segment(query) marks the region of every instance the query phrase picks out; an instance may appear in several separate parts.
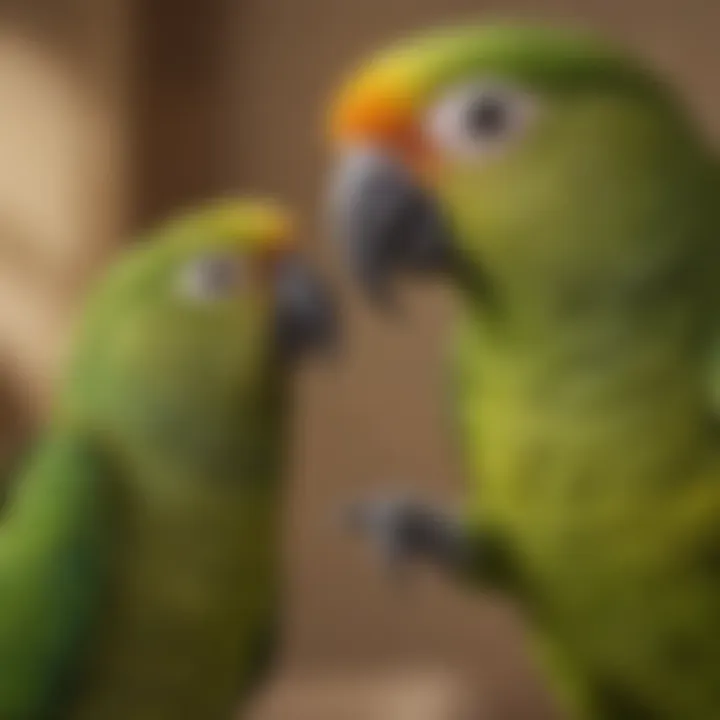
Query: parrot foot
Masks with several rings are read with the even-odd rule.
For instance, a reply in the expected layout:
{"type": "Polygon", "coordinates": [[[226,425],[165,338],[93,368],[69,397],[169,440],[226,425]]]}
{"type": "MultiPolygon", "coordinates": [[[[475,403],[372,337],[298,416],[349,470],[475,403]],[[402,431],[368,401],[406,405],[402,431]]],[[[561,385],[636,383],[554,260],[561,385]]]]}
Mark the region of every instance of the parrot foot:
{"type": "Polygon", "coordinates": [[[428,561],[437,567],[454,572],[463,564],[465,552],[465,542],[463,530],[458,519],[429,505],[405,498],[380,499],[355,503],[347,509],[345,520],[350,530],[368,539],[375,548],[382,562],[393,575],[397,575],[412,560],[428,561]]]}

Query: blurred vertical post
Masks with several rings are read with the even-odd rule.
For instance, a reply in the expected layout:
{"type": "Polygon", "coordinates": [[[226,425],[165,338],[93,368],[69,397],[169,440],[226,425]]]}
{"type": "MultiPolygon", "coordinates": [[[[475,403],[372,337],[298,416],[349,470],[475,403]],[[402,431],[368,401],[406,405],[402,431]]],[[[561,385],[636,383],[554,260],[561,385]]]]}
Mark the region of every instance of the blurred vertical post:
{"type": "Polygon", "coordinates": [[[227,103],[223,79],[227,69],[225,57],[230,0],[145,0],[137,5],[135,47],[135,125],[137,141],[134,183],[136,224],[144,225],[181,205],[224,191],[227,174],[225,123],[227,103]]]}

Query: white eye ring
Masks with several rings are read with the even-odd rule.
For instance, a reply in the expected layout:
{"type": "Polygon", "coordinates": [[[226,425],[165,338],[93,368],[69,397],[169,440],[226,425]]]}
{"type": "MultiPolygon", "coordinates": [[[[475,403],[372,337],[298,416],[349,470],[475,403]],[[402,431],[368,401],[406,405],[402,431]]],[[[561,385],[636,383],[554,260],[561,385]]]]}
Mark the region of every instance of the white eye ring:
{"type": "Polygon", "coordinates": [[[455,87],[441,97],[426,114],[425,129],[434,146],[457,159],[477,160],[502,153],[525,130],[536,115],[537,105],[534,98],[521,90],[495,82],[487,81],[465,83],[455,87]]]}
{"type": "Polygon", "coordinates": [[[193,259],[181,268],[178,278],[178,290],[183,296],[196,300],[210,301],[223,299],[232,296],[242,284],[245,278],[245,269],[241,260],[237,256],[229,254],[216,254],[193,259]]]}

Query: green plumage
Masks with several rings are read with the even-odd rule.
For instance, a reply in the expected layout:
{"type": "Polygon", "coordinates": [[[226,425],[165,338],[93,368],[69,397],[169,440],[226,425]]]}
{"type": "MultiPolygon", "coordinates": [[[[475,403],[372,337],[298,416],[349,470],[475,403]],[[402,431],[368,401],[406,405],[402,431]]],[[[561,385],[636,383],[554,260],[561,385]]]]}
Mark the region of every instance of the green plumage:
{"type": "MultiPolygon", "coordinates": [[[[411,98],[430,170],[422,177],[452,230],[454,281],[460,297],[452,396],[469,471],[467,526],[479,547],[501,548],[504,567],[473,568],[479,581],[499,584],[523,601],[536,636],[539,655],[571,717],[587,720],[711,720],[720,716],[720,430],[717,388],[720,303],[720,181],[716,160],[668,88],[637,64],[597,40],[580,34],[507,26],[446,31],[400,45],[380,57],[357,86],[369,97],[375,77],[385,96],[411,98]],[[509,88],[510,112],[525,112],[506,133],[470,135],[459,104],[446,106],[441,133],[427,135],[427,119],[453,88],[473,86],[509,88]]],[[[350,94],[343,111],[357,137],[369,103],[350,94]]]]}
{"type": "Polygon", "coordinates": [[[484,269],[483,285],[465,280],[458,353],[464,379],[455,403],[461,419],[471,480],[469,524],[494,529],[513,560],[514,583],[535,622],[541,656],[560,687],[564,704],[576,717],[610,720],[708,720],[720,713],[720,425],[708,382],[717,369],[707,365],[717,338],[720,226],[718,177],[714,164],[676,113],[665,113],[665,102],[613,91],[611,77],[595,86],[589,77],[568,97],[564,91],[540,97],[551,106],[532,138],[493,167],[450,175],[441,189],[465,262],[484,269]]]}
{"type": "Polygon", "coordinates": [[[262,205],[238,203],[210,207],[160,228],[112,269],[89,302],[66,380],[45,438],[16,483],[0,527],[0,717],[4,720],[41,720],[52,717],[94,720],[229,719],[264,670],[277,620],[280,474],[287,407],[285,369],[275,349],[273,271],[265,256],[280,249],[278,211],[262,205]]]}

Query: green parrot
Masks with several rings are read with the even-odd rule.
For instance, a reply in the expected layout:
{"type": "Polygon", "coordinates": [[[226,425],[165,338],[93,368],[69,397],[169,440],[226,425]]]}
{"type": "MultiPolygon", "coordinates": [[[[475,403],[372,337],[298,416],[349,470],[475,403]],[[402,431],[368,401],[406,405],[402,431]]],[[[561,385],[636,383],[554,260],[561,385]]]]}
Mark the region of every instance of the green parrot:
{"type": "Polygon", "coordinates": [[[452,413],[467,467],[468,496],[459,517],[413,500],[369,499],[352,514],[362,531],[394,557],[421,556],[483,587],[507,592],[525,607],[536,649],[569,716],[586,720],[714,720],[720,717],[720,189],[717,158],[672,89],[624,51],[584,30],[495,24],[442,29],[399,42],[350,76],[330,112],[330,142],[337,159],[330,195],[332,222],[353,268],[377,302],[387,301],[391,277],[399,272],[424,273],[450,282],[458,297],[451,376],[452,413]]]}
{"type": "Polygon", "coordinates": [[[259,679],[269,659],[281,596],[279,545],[283,495],[281,479],[292,370],[303,352],[324,347],[335,333],[334,307],[324,283],[304,265],[293,245],[289,220],[282,208],[270,201],[239,198],[208,203],[160,225],[114,265],[91,294],[48,428],[13,482],[0,523],[0,719],[5,720],[228,720],[259,679]]]}

